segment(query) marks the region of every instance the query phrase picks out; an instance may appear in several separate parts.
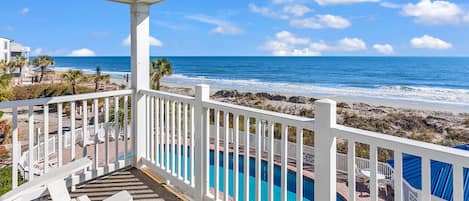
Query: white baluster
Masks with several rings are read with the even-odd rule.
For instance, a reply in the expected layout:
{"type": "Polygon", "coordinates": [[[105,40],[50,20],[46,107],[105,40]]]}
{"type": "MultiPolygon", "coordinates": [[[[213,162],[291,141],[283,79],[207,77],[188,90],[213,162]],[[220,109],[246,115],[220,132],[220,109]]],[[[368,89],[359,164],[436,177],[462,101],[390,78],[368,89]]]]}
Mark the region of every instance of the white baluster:
{"type": "Polygon", "coordinates": [[[297,194],[296,200],[298,201],[302,201],[303,199],[303,128],[299,127],[297,127],[296,140],[296,165],[297,169],[296,170],[296,196],[297,194]]]}
{"type": "Polygon", "coordinates": [[[268,200],[274,200],[274,153],[275,155],[274,146],[274,138],[275,122],[269,122],[269,134],[268,132],[269,137],[268,162],[268,200]]]}
{"type": "Polygon", "coordinates": [[[109,141],[109,98],[106,97],[104,100],[104,111],[105,117],[104,121],[105,137],[105,162],[106,172],[108,172],[110,171],[109,162],[109,148],[110,150],[109,141]]]}
{"type": "Polygon", "coordinates": [[[176,144],[177,148],[177,153],[176,157],[177,161],[177,174],[179,179],[183,181],[181,167],[182,164],[181,161],[183,159],[183,155],[181,155],[181,123],[182,125],[181,116],[181,102],[178,102],[177,105],[177,117],[176,121],[177,125],[177,140],[176,144]]]}
{"type": "Polygon", "coordinates": [[[165,143],[165,147],[166,163],[165,167],[167,172],[170,173],[171,169],[170,168],[170,148],[169,150],[170,142],[170,136],[169,125],[170,121],[169,116],[170,118],[169,112],[170,104],[169,100],[166,100],[165,109],[165,129],[166,127],[165,136],[166,136],[165,143]]]}
{"type": "Polygon", "coordinates": [[[87,157],[88,137],[88,120],[87,111],[88,113],[87,105],[87,101],[85,100],[83,101],[82,102],[83,106],[82,121],[82,132],[83,150],[83,157],[87,157]]]}
{"type": "Polygon", "coordinates": [[[462,166],[458,164],[454,164],[453,167],[453,190],[454,188],[453,195],[453,200],[457,201],[458,200],[463,201],[464,195],[464,179],[465,177],[463,175],[463,166],[462,166]]]}
{"type": "Polygon", "coordinates": [[[223,138],[224,144],[224,186],[223,184],[224,190],[224,201],[228,201],[229,199],[229,112],[225,111],[224,112],[224,140],[223,138]]]}
{"type": "MultiPolygon", "coordinates": [[[[18,185],[18,166],[19,158],[21,154],[21,151],[18,140],[18,111],[17,107],[13,107],[12,110],[12,150],[12,187],[13,189],[17,187],[18,185]]],[[[32,165],[30,163],[30,172],[31,170],[32,165]]]]}
{"type": "Polygon", "coordinates": [[[171,103],[171,137],[172,135],[171,142],[171,150],[172,174],[174,176],[176,176],[176,156],[177,158],[176,151],[176,106],[175,108],[176,103],[177,102],[173,101],[171,103]]]}
{"type": "Polygon", "coordinates": [[[188,156],[187,152],[188,146],[187,142],[188,134],[189,129],[188,128],[189,123],[187,122],[188,120],[188,109],[189,105],[185,103],[184,108],[184,113],[183,111],[184,119],[183,117],[184,125],[184,129],[183,133],[184,133],[183,139],[183,143],[182,158],[180,158],[184,160],[183,169],[184,180],[186,183],[190,183],[188,181],[188,163],[187,165],[188,160],[188,156]]]}
{"type": "Polygon", "coordinates": [[[422,176],[422,191],[421,195],[422,195],[421,200],[431,200],[431,174],[430,159],[426,157],[423,157],[421,158],[422,162],[422,168],[421,172],[422,176]]]}
{"type": "Polygon", "coordinates": [[[99,165],[99,101],[98,99],[94,99],[93,102],[94,121],[93,123],[94,125],[94,144],[95,142],[94,151],[94,155],[93,168],[96,176],[100,174],[98,173],[99,165]]]}
{"type": "Polygon", "coordinates": [[[397,150],[395,151],[394,152],[394,183],[395,197],[395,201],[401,201],[405,200],[403,198],[402,178],[403,173],[402,162],[402,152],[401,152],[397,150]]]}
{"type": "Polygon", "coordinates": [[[154,127],[155,137],[154,135],[155,143],[154,148],[155,153],[154,162],[156,163],[157,167],[160,167],[160,161],[159,163],[160,153],[159,149],[160,145],[160,141],[159,138],[160,134],[159,129],[160,125],[159,122],[159,99],[160,98],[156,97],[154,99],[154,105],[155,107],[153,109],[154,117],[154,121],[155,129],[154,127]]]}
{"type": "Polygon", "coordinates": [[[233,120],[233,127],[234,145],[233,147],[234,151],[234,155],[233,153],[234,161],[233,169],[234,173],[234,181],[233,185],[234,189],[233,198],[234,201],[238,201],[239,199],[239,194],[238,196],[239,190],[239,115],[237,114],[233,114],[234,119],[233,120]]]}
{"type": "Polygon", "coordinates": [[[263,134],[261,133],[262,129],[262,120],[258,118],[256,118],[256,147],[255,145],[256,153],[256,165],[255,169],[256,173],[255,172],[256,184],[255,190],[256,192],[256,200],[259,201],[261,200],[261,187],[262,167],[261,163],[262,159],[262,149],[261,144],[262,136],[263,134]]]}
{"type": "Polygon", "coordinates": [[[128,145],[128,137],[129,139],[128,130],[128,96],[124,96],[124,101],[123,105],[124,109],[124,117],[123,121],[124,131],[124,151],[125,151],[124,156],[124,162],[126,166],[128,163],[128,156],[129,152],[128,145]]]}
{"type": "Polygon", "coordinates": [[[250,126],[250,118],[246,115],[244,115],[244,129],[245,133],[244,138],[245,142],[244,143],[244,200],[250,200],[249,197],[249,177],[250,179],[249,173],[250,167],[249,169],[250,143],[249,144],[250,136],[250,130],[249,132],[250,126]]]}
{"type": "Polygon", "coordinates": [[[378,188],[377,181],[378,183],[377,174],[377,149],[376,145],[371,144],[370,147],[370,172],[371,170],[370,178],[370,182],[369,186],[370,190],[370,196],[372,201],[377,201],[378,199],[378,188]]]}
{"type": "Polygon", "coordinates": [[[349,199],[351,201],[355,201],[356,199],[355,188],[356,190],[356,183],[355,164],[355,141],[349,139],[348,142],[348,153],[347,157],[348,163],[347,167],[348,167],[348,181],[349,199]]]}
{"type": "Polygon", "coordinates": [[[288,125],[282,125],[282,129],[281,150],[281,165],[281,193],[281,199],[282,201],[286,201],[287,199],[287,187],[288,181],[287,183],[288,163],[288,125]]]}
{"type": "Polygon", "coordinates": [[[214,110],[215,114],[215,119],[214,123],[215,129],[215,133],[214,150],[215,148],[214,157],[214,185],[215,185],[214,189],[215,196],[214,194],[215,200],[218,200],[219,194],[219,184],[220,186],[219,179],[219,143],[220,117],[220,111],[216,109],[214,110]]]}
{"type": "Polygon", "coordinates": [[[47,173],[49,168],[49,152],[48,148],[49,140],[49,107],[46,103],[43,107],[44,113],[43,111],[44,125],[44,137],[43,141],[44,155],[44,173],[47,173]]]}
{"type": "Polygon", "coordinates": [[[119,166],[119,128],[120,124],[119,119],[119,97],[114,97],[114,128],[115,154],[115,169],[121,168],[119,166]]]}
{"type": "Polygon", "coordinates": [[[32,181],[34,178],[33,170],[34,166],[34,106],[29,106],[28,123],[28,166],[29,170],[28,175],[29,181],[32,181]]]}

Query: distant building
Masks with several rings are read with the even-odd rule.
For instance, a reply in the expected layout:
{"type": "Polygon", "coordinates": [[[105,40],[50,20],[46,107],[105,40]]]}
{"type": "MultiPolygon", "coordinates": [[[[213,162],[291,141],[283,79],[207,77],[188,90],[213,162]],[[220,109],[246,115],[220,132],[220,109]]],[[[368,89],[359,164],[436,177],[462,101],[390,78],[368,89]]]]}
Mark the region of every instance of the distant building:
{"type": "Polygon", "coordinates": [[[30,47],[24,46],[21,44],[17,43],[12,40],[5,38],[0,37],[0,61],[2,60],[6,60],[7,62],[15,60],[16,56],[23,56],[27,58],[29,61],[30,51],[30,47]]]}

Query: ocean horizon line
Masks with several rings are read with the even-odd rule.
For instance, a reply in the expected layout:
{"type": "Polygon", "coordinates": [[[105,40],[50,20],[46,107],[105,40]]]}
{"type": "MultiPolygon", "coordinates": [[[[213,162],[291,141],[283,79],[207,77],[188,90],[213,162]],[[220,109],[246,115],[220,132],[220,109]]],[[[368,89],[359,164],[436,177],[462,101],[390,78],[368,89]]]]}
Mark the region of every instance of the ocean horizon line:
{"type": "MultiPolygon", "coordinates": [[[[448,56],[444,55],[414,55],[416,56],[408,55],[385,56],[381,55],[333,55],[317,56],[277,56],[267,55],[261,56],[249,55],[245,56],[239,55],[238,56],[234,55],[225,55],[227,56],[220,55],[216,55],[212,56],[208,55],[187,55],[183,56],[179,55],[152,55],[149,57],[170,57],[181,58],[185,57],[190,58],[190,57],[194,58],[201,57],[199,58],[214,57],[212,58],[221,57],[234,58],[238,57],[251,58],[299,58],[297,59],[306,58],[469,58],[469,55],[452,55],[448,56]]],[[[68,56],[50,56],[56,58],[97,58],[102,57],[100,58],[109,57],[131,57],[129,54],[128,56],[122,55],[113,55],[91,56],[68,56]]],[[[33,56],[29,56],[33,58],[42,55],[35,55],[33,56]]]]}

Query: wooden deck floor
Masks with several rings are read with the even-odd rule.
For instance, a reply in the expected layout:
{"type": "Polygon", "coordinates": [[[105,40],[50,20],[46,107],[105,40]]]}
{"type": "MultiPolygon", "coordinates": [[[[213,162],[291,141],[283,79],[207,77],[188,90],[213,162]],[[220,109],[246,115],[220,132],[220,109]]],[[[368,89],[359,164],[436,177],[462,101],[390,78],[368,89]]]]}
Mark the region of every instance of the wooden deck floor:
{"type": "Polygon", "coordinates": [[[138,169],[132,168],[130,169],[116,172],[110,175],[99,178],[78,186],[74,192],[70,193],[73,198],[75,198],[81,195],[85,194],[92,200],[102,200],[122,190],[127,190],[132,196],[134,200],[138,200],[145,201],[143,200],[162,201],[177,201],[182,200],[159,184],[154,180],[138,169]]]}

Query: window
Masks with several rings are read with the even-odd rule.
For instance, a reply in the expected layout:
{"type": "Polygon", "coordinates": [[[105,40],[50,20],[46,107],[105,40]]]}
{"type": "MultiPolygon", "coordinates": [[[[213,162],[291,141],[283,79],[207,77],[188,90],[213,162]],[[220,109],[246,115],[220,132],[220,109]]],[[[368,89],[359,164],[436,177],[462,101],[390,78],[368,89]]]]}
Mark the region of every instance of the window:
{"type": "Polygon", "coordinates": [[[6,40],[4,43],[4,48],[5,50],[8,49],[8,42],[6,40]]]}

